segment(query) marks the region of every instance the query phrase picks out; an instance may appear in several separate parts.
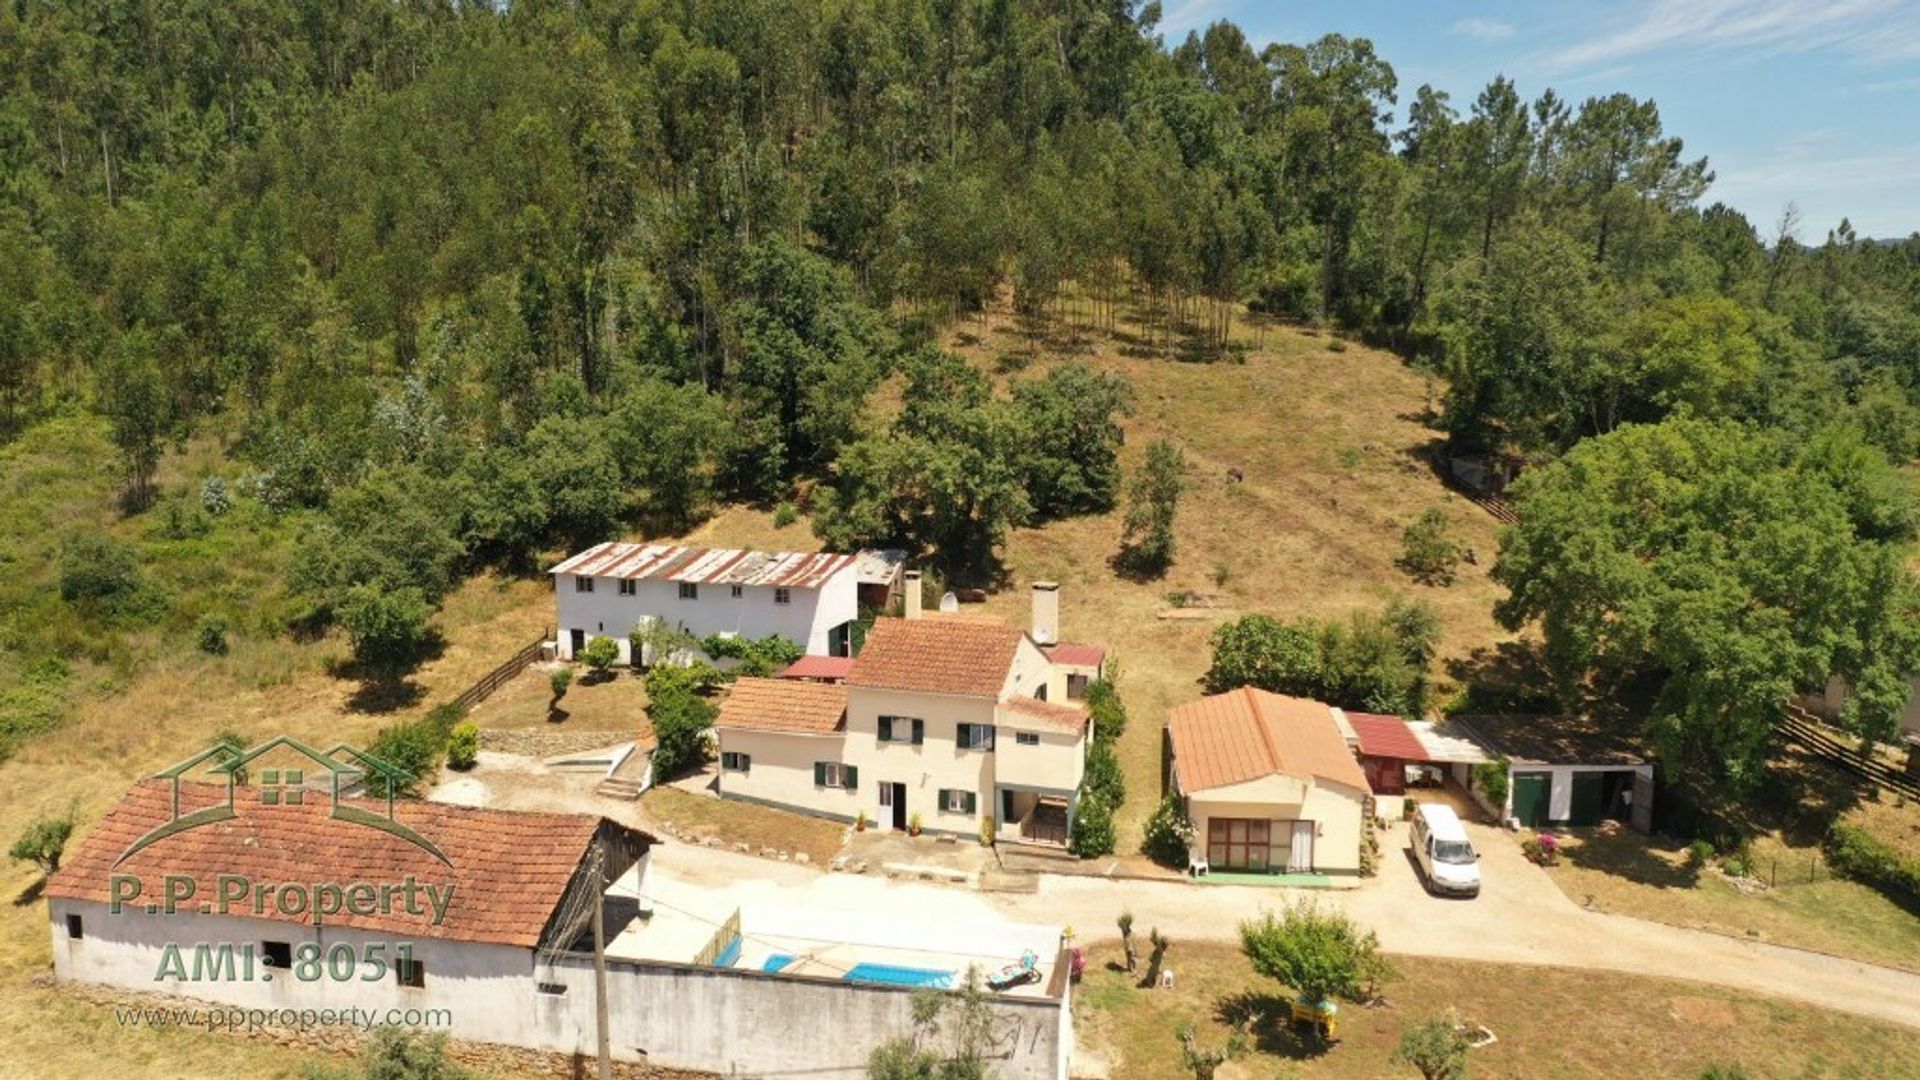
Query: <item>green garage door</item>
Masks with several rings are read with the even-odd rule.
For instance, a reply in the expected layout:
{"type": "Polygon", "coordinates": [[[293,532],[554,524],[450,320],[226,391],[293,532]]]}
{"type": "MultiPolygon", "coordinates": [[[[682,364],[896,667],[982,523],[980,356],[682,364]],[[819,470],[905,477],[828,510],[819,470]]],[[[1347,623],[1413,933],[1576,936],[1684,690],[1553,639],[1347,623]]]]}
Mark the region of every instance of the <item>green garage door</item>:
{"type": "Polygon", "coordinates": [[[1571,804],[1569,811],[1569,824],[1573,826],[1591,826],[1599,824],[1603,820],[1605,812],[1605,794],[1608,774],[1601,772],[1577,772],[1572,774],[1571,804]]]}
{"type": "Polygon", "coordinates": [[[1545,823],[1548,819],[1551,784],[1551,774],[1517,772],[1512,774],[1512,792],[1513,814],[1524,827],[1536,827],[1545,823]]]}

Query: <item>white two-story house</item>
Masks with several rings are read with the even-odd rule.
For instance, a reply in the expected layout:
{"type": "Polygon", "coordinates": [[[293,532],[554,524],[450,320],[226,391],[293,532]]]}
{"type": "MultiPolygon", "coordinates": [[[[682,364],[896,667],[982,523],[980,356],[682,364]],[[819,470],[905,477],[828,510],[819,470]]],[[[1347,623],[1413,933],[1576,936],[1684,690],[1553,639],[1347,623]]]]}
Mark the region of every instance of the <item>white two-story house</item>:
{"type": "Polygon", "coordinates": [[[817,552],[771,552],[606,542],[572,556],[550,570],[555,586],[557,646],[560,657],[570,659],[594,636],[608,636],[619,644],[621,663],[632,663],[629,633],[651,619],[682,627],[698,638],[720,633],[755,638],[778,634],[801,646],[807,654],[847,656],[851,626],[858,616],[857,556],[817,552]]]}
{"type": "Polygon", "coordinates": [[[787,807],[841,820],[865,819],[877,828],[979,835],[990,818],[1000,839],[1065,844],[1092,726],[1087,707],[1065,695],[1071,672],[1061,670],[1029,632],[1000,621],[920,613],[917,576],[909,575],[905,618],[879,618],[842,682],[738,679],[716,722],[720,753],[719,791],[727,797],[787,807]]]}

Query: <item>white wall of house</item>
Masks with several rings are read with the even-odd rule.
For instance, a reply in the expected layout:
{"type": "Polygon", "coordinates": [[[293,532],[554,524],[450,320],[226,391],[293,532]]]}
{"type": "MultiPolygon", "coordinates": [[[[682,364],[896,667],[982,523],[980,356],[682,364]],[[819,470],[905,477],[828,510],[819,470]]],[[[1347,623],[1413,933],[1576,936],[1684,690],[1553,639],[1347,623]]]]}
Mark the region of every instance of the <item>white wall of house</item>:
{"type": "Polygon", "coordinates": [[[114,915],[105,903],[51,898],[49,912],[54,968],[58,977],[253,1009],[447,1009],[455,1037],[516,1045],[530,1045],[535,994],[532,951],[507,945],[417,938],[392,933],[195,913],[167,916],[129,907],[114,915]],[[265,941],[287,942],[295,951],[308,942],[327,950],[346,942],[364,959],[367,944],[384,943],[390,965],[398,942],[408,941],[425,969],[425,987],[402,987],[391,970],[378,982],[304,980],[278,970],[269,981],[155,981],[167,943],[178,943],[190,972],[194,943],[254,945],[257,966],[265,959],[265,941]],[[84,935],[76,941],[68,936],[67,915],[80,915],[84,935]]]}
{"type": "Polygon", "coordinates": [[[732,728],[718,728],[718,791],[725,797],[767,804],[794,807],[840,820],[853,821],[864,807],[873,818],[873,791],[868,773],[863,768],[857,776],[858,786],[852,790],[819,787],[815,782],[814,762],[846,763],[847,738],[844,734],[814,735],[778,733],[732,728]],[[748,769],[728,768],[728,754],[748,754],[748,769]]]}
{"type": "Polygon", "coordinates": [[[847,759],[860,768],[863,802],[870,818],[881,828],[891,827],[893,808],[881,806],[881,783],[897,783],[905,785],[905,815],[910,825],[913,813],[919,813],[925,829],[977,835],[981,816],[992,814],[993,769],[997,751],[962,748],[956,741],[959,724],[993,725],[995,721],[995,701],[985,698],[859,688],[849,688],[847,759]],[[976,813],[941,812],[938,802],[941,789],[965,790],[976,794],[976,813]],[[878,739],[879,717],[883,715],[903,718],[893,726],[900,741],[881,743],[878,739]],[[923,742],[917,746],[908,741],[912,719],[922,720],[923,742]]]}
{"type": "Polygon", "coordinates": [[[658,618],[670,625],[683,625],[697,637],[726,632],[756,639],[777,633],[802,646],[810,654],[827,654],[831,630],[858,617],[856,573],[850,563],[817,589],[790,588],[788,604],[779,604],[774,586],[739,586],[741,595],[735,598],[732,585],[697,583],[695,599],[682,599],[678,582],[660,579],[633,580],[634,595],[620,595],[620,578],[594,577],[592,592],[579,592],[574,574],[554,574],[557,633],[560,656],[572,659],[572,630],[581,630],[587,639],[600,634],[614,638],[621,648],[621,663],[632,663],[627,635],[647,618],[658,618]]]}
{"type": "MultiPolygon", "coordinates": [[[[1564,822],[1570,818],[1574,773],[1600,773],[1631,772],[1651,780],[1653,776],[1653,765],[1630,766],[1617,764],[1599,765],[1540,765],[1516,762],[1509,767],[1512,773],[1549,773],[1548,821],[1564,822]]],[[[1513,815],[1511,783],[1505,810],[1500,816],[1503,820],[1513,815]]]]}
{"type": "Polygon", "coordinates": [[[1358,874],[1366,792],[1335,783],[1277,774],[1241,783],[1187,794],[1189,819],[1195,824],[1194,851],[1202,856],[1207,852],[1211,819],[1261,819],[1269,822],[1270,867],[1284,870],[1292,839],[1292,822],[1309,821],[1315,825],[1311,868],[1319,873],[1358,874]]]}
{"type": "MultiPolygon", "coordinates": [[[[1852,691],[1848,682],[1844,677],[1836,676],[1829,680],[1822,693],[1806,696],[1807,707],[1829,719],[1837,719],[1852,691]]],[[[1920,734],[1920,675],[1908,676],[1910,696],[1899,722],[1899,729],[1906,734],[1920,734]]]]}

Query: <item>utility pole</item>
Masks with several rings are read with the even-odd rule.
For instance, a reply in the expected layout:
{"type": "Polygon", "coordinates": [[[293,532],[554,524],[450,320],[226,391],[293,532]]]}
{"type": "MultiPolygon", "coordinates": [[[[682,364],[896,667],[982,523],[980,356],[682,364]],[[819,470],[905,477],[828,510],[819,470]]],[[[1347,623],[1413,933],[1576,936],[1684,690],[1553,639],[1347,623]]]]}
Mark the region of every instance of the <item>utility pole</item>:
{"type": "Polygon", "coordinates": [[[606,886],[604,857],[597,844],[594,851],[592,912],[591,919],[594,951],[598,1068],[598,1080],[611,1080],[609,1016],[607,1000],[607,974],[604,933],[604,903],[606,886]]]}

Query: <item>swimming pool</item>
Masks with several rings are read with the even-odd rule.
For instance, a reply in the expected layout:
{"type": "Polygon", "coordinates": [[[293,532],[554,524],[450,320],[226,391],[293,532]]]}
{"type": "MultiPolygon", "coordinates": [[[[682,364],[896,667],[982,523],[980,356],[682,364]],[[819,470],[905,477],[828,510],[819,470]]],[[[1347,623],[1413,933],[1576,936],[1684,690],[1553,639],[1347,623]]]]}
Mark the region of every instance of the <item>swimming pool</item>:
{"type": "Polygon", "coordinates": [[[845,981],[948,989],[953,987],[956,973],[951,970],[941,970],[872,963],[861,963],[848,970],[844,977],[845,981]]]}

